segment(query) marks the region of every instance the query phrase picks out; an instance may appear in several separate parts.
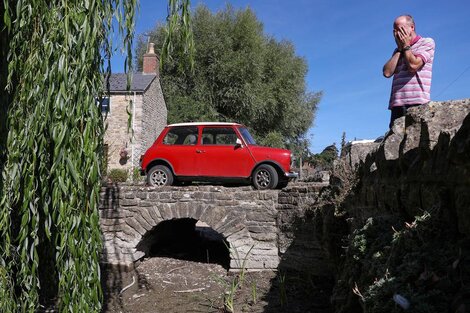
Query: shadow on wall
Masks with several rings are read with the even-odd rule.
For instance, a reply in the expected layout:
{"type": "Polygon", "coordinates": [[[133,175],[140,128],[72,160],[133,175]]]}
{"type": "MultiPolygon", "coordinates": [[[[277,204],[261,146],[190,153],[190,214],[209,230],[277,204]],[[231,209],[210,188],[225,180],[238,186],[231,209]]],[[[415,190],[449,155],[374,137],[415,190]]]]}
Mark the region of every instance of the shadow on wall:
{"type": "Polygon", "coordinates": [[[264,313],[285,312],[303,312],[328,313],[333,312],[330,303],[331,292],[334,282],[334,260],[339,258],[341,242],[347,228],[344,220],[333,218],[334,207],[322,204],[323,193],[329,190],[323,186],[316,197],[311,197],[314,201],[307,200],[294,191],[284,190],[279,194],[280,203],[279,207],[278,224],[280,229],[279,240],[281,259],[276,277],[271,280],[271,287],[264,299],[268,304],[265,308],[264,313]],[[335,242],[335,245],[330,247],[327,243],[335,242]],[[329,223],[325,224],[323,220],[329,220],[329,223]],[[330,237],[325,240],[325,235],[330,237]]]}
{"type": "MultiPolygon", "coordinates": [[[[424,120],[417,114],[402,119],[406,124],[406,132],[390,132],[375,154],[370,154],[359,166],[355,184],[347,186],[348,182],[342,182],[342,191],[333,186],[323,192],[331,192],[338,201],[324,204],[312,205],[293,220],[290,234],[290,243],[284,253],[279,268],[279,272],[266,299],[268,303],[265,312],[323,312],[352,313],[375,312],[403,312],[403,307],[393,299],[406,299],[412,312],[465,312],[470,306],[470,212],[470,115],[466,116],[460,126],[448,130],[424,120]],[[304,264],[306,251],[317,251],[318,259],[309,261],[305,268],[304,264]],[[319,266],[326,265],[324,275],[319,274],[319,266]],[[319,247],[310,246],[305,243],[319,242],[319,247]]],[[[281,217],[280,225],[290,227],[281,217]]],[[[436,114],[430,110],[426,115],[436,114]]]]}
{"type": "MultiPolygon", "coordinates": [[[[398,294],[408,299],[414,312],[423,312],[424,308],[433,312],[460,312],[459,308],[470,307],[470,290],[465,287],[470,281],[470,210],[470,178],[468,174],[470,167],[470,115],[460,117],[460,123],[456,128],[437,125],[442,119],[428,120],[421,118],[422,114],[412,114],[405,117],[406,131],[401,137],[399,132],[389,134],[376,154],[368,157],[359,170],[361,182],[355,196],[348,200],[346,210],[356,221],[354,228],[357,232],[352,236],[345,262],[340,273],[341,283],[336,289],[342,288],[348,299],[360,300],[359,292],[363,298],[361,302],[364,309],[356,312],[377,312],[378,308],[386,312],[400,310],[391,299],[398,294]],[[357,281],[356,295],[352,290],[344,281],[357,281]],[[361,262],[353,262],[354,254],[361,262]]],[[[349,303],[345,301],[336,305],[336,312],[352,312],[349,303]]]]}
{"type": "MultiPolygon", "coordinates": [[[[103,303],[102,312],[107,312],[109,303],[113,303],[113,307],[123,307],[122,299],[119,295],[128,288],[136,284],[144,288],[148,288],[149,285],[144,276],[140,274],[137,268],[131,268],[123,266],[117,266],[108,264],[100,263],[101,271],[101,284],[103,291],[104,302],[103,303]]],[[[101,204],[100,213],[100,218],[112,219],[114,217],[118,217],[120,213],[118,212],[120,195],[120,187],[116,185],[107,188],[101,204]]],[[[106,249],[103,253],[102,259],[106,259],[106,253],[110,253],[106,249]]],[[[111,227],[117,227],[119,219],[115,218],[115,224],[111,227]]],[[[114,246],[118,244],[113,241],[114,246]]],[[[112,240],[116,240],[115,236],[112,240]]],[[[103,241],[107,239],[104,237],[103,241]]]]}
{"type": "MultiPolygon", "coordinates": [[[[371,154],[359,165],[356,184],[340,197],[336,205],[314,206],[313,217],[309,217],[309,211],[299,215],[300,224],[293,233],[292,243],[286,251],[280,266],[280,273],[273,283],[272,297],[278,299],[270,301],[266,312],[300,312],[295,291],[302,295],[300,300],[311,299],[302,309],[312,312],[360,313],[365,312],[400,312],[404,309],[392,299],[405,299],[413,312],[464,312],[470,305],[470,210],[470,115],[466,116],[460,126],[450,130],[436,132],[436,126],[414,115],[405,117],[406,132],[390,132],[375,154],[371,154]],[[319,242],[326,256],[325,262],[330,265],[332,275],[326,277],[316,276],[322,283],[330,279],[332,283],[325,288],[311,289],[307,292],[302,287],[309,277],[308,270],[301,270],[294,279],[288,281],[289,272],[282,272],[282,268],[297,245],[302,244],[305,233],[312,234],[310,239],[319,242]],[[285,289],[293,291],[282,299],[285,289]],[[324,302],[317,302],[317,297],[322,294],[324,302]],[[317,303],[325,303],[322,308],[317,303]]],[[[322,286],[318,281],[312,280],[311,286],[322,286]]],[[[316,264],[312,261],[310,268],[315,269],[316,264]]]]}

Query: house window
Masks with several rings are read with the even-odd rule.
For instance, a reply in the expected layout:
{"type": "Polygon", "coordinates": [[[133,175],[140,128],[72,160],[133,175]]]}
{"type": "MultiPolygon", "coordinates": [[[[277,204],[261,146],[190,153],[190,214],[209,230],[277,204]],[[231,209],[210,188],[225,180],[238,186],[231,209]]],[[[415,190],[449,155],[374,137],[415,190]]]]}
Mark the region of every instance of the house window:
{"type": "Polygon", "coordinates": [[[103,97],[102,99],[98,98],[97,101],[98,105],[100,105],[101,111],[102,114],[106,114],[110,113],[110,98],[108,97],[103,97]]]}

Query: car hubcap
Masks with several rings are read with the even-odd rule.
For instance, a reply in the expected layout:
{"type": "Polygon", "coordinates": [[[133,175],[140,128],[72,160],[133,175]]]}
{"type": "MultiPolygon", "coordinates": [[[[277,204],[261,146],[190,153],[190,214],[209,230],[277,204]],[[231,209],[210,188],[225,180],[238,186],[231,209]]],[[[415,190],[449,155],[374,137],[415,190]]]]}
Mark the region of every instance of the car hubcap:
{"type": "Polygon", "coordinates": [[[162,186],[166,185],[168,178],[165,172],[163,171],[155,171],[151,176],[151,181],[152,185],[157,186],[162,186]]]}
{"type": "Polygon", "coordinates": [[[258,185],[262,187],[267,187],[270,183],[271,178],[269,172],[265,170],[262,170],[258,172],[256,178],[258,185]]]}

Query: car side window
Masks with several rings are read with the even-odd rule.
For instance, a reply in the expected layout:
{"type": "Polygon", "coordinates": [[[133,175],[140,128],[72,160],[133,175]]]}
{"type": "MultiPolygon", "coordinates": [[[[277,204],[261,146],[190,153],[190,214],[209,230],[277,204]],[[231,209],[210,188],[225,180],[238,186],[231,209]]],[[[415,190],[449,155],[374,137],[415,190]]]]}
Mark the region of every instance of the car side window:
{"type": "Polygon", "coordinates": [[[202,145],[236,145],[237,136],[234,130],[230,127],[204,127],[202,134],[202,145]]]}
{"type": "Polygon", "coordinates": [[[181,126],[179,127],[174,127],[170,129],[166,135],[163,140],[163,144],[168,145],[194,145],[197,143],[198,135],[198,131],[197,127],[189,127],[181,126]]]}

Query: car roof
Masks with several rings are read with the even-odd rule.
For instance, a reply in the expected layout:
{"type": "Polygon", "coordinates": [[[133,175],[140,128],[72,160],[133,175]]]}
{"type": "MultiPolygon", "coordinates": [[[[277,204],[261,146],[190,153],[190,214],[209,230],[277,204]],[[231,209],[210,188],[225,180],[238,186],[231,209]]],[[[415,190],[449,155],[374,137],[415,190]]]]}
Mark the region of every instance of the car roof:
{"type": "Polygon", "coordinates": [[[216,125],[223,126],[243,126],[242,124],[230,122],[189,122],[187,123],[178,123],[167,125],[167,127],[182,126],[218,126],[216,125]]]}

